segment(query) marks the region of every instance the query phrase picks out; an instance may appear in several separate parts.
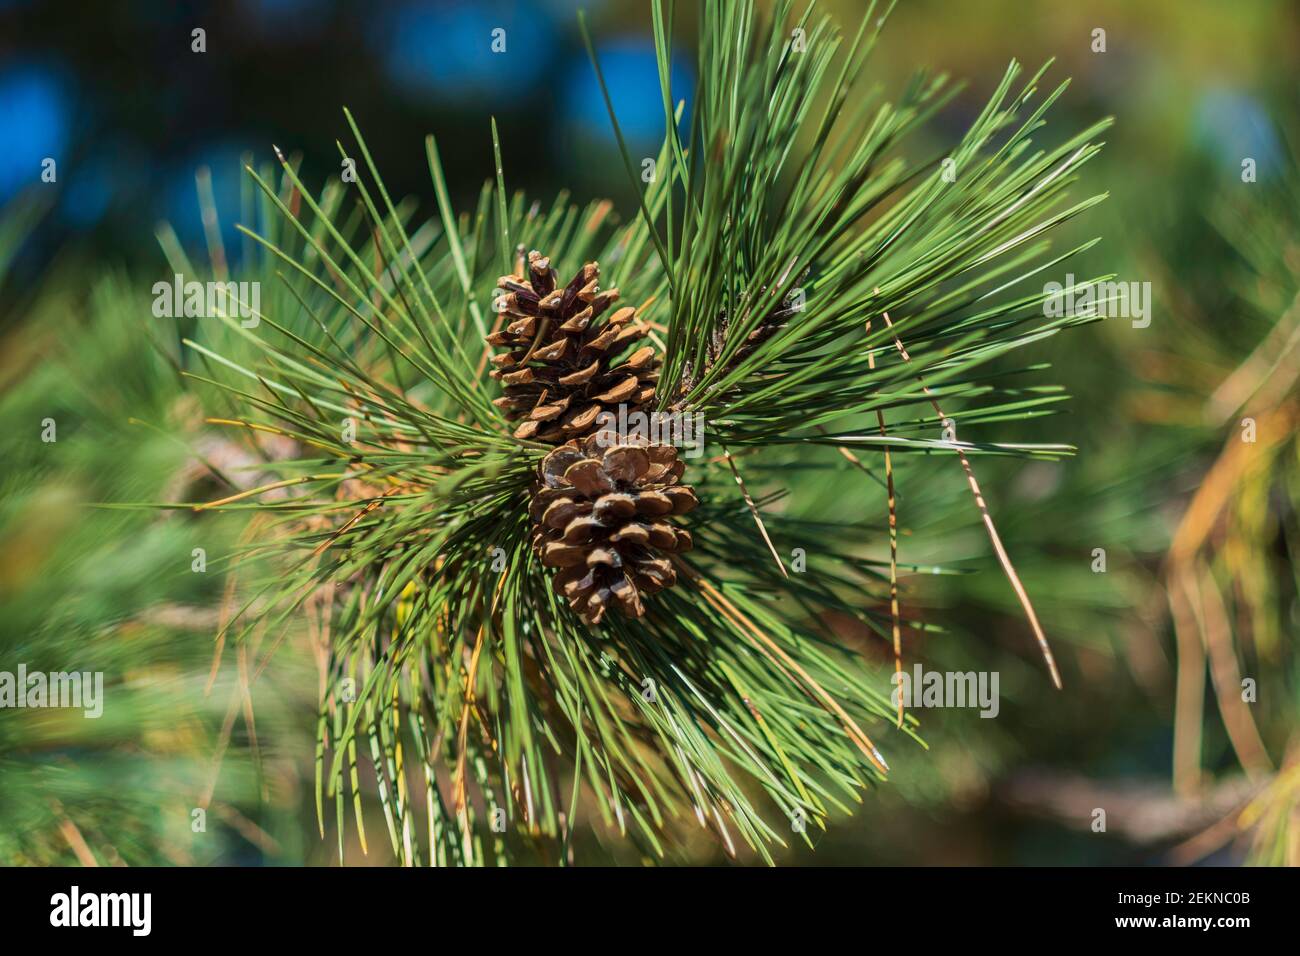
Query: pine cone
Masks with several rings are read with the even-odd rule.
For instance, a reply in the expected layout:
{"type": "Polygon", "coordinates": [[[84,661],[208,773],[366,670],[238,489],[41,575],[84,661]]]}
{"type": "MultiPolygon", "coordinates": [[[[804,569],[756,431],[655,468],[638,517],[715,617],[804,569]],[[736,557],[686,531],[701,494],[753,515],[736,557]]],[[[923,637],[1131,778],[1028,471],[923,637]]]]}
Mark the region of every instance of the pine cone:
{"type": "Polygon", "coordinates": [[[556,448],[542,460],[540,484],[529,511],[534,521],[534,547],[544,565],[559,568],[553,587],[588,624],[599,624],[611,605],[633,618],[645,613],[641,597],[672,586],[677,577],[670,561],[660,555],[688,551],[692,545],[691,533],[664,520],[667,516],[685,514],[699,503],[692,488],[677,483],[685,468],[672,446],[618,438],[613,432],[603,431],[556,448]]]}
{"type": "Polygon", "coordinates": [[[597,428],[599,412],[625,404],[630,412],[652,405],[661,362],[650,345],[635,349],[621,364],[612,365],[625,346],[645,336],[645,328],[634,323],[635,308],[620,307],[601,323],[598,319],[618,297],[618,289],[601,291],[597,285],[598,263],[588,262],[566,286],[558,288],[548,259],[534,250],[528,254],[526,270],[521,254],[517,274],[499,278],[498,287],[506,290],[498,306],[508,325],[486,338],[489,344],[510,349],[493,357],[492,377],[502,381],[505,394],[494,402],[510,420],[525,419],[513,432],[516,438],[556,444],[588,435],[597,428]]]}
{"type": "MultiPolygon", "coordinates": [[[[769,314],[746,337],[745,341],[725,366],[728,371],[741,363],[773,336],[784,329],[799,310],[787,300],[769,314]]],[[[717,362],[731,334],[731,317],[724,311],[719,317],[706,346],[703,373],[708,373],[717,362]]],[[[682,374],[674,394],[675,400],[668,406],[671,411],[680,411],[685,397],[694,386],[697,378],[692,360],[687,359],[684,364],[682,374]]],[[[768,292],[765,286],[760,290],[760,294],[768,292]]],[[[809,273],[805,269],[804,278],[809,273]]]]}

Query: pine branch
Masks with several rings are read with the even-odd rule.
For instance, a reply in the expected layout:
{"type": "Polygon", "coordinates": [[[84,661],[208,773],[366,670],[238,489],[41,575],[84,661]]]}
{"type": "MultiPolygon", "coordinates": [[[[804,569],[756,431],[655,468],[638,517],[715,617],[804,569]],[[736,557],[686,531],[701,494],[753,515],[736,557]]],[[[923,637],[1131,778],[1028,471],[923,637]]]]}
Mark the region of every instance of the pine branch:
{"type": "MultiPolygon", "coordinates": [[[[916,720],[896,713],[880,673],[825,633],[828,614],[844,614],[903,653],[896,550],[885,565],[863,559],[850,523],[829,530],[779,513],[781,475],[808,468],[807,449],[1059,457],[1069,446],[955,439],[927,403],[961,404],[962,429],[1047,414],[1061,396],[1048,386],[1012,387],[1003,357],[1079,322],[1046,318],[1031,279],[1053,265],[1041,236],[1095,202],[1068,204],[1064,190],[1092,154],[1102,123],[1056,147],[1034,151],[1030,138],[1063,85],[1022,116],[1042,72],[1017,89],[1015,64],[949,157],[911,164],[899,155],[902,140],[954,95],[946,80],[918,78],[895,107],[852,95],[882,25],[871,8],[846,49],[830,19],[780,3],[769,21],[747,4],[702,4],[699,84],[685,139],[681,98],[670,87],[672,12],[655,3],[652,15],[666,128],[654,181],[638,192],[640,216],[617,226],[606,203],[577,208],[562,195],[548,207],[507,191],[497,128],[491,125],[496,166],[471,216],[455,214],[432,136],[426,146],[438,219],[422,224],[389,195],[350,113],[359,181],[308,191],[292,161],[249,175],[259,192],[258,221],[243,228],[258,268],[280,288],[251,330],[232,317],[185,340],[196,365],[186,373],[223,412],[211,418],[245,436],[270,435],[285,445],[260,482],[190,507],[264,515],[268,534],[244,548],[246,558],[271,561],[222,634],[237,647],[310,611],[326,634],[317,756],[318,817],[363,819],[360,764],[368,761],[393,856],[404,863],[466,864],[569,857],[577,813],[662,858],[683,818],[713,831],[726,849],[764,858],[851,805],[888,774],[886,735],[916,736],[916,720]],[[701,413],[728,455],[691,465],[693,553],[672,557],[678,581],[637,606],[643,616],[580,616],[542,555],[535,505],[547,441],[516,437],[495,404],[483,343],[525,343],[504,364],[520,376],[571,345],[536,316],[559,274],[580,276],[549,303],[581,334],[580,306],[596,299],[594,261],[664,354],[654,398],[660,409],[701,413]],[[817,574],[788,574],[779,552],[792,535],[818,535],[817,574]],[[755,546],[770,548],[777,561],[736,560],[755,546]],[[888,309],[893,326],[865,324],[888,309]]],[[[548,385],[528,412],[551,415],[548,385]]]]}

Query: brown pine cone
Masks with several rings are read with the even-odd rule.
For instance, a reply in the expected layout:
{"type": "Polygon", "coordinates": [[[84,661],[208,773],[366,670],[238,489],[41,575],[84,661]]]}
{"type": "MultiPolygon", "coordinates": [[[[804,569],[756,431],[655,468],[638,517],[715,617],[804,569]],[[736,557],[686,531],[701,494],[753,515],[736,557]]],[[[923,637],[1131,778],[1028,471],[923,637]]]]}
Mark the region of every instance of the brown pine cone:
{"type": "Polygon", "coordinates": [[[505,395],[494,402],[513,421],[524,418],[513,433],[516,438],[556,444],[591,434],[598,426],[599,412],[626,405],[630,413],[652,405],[661,362],[651,346],[639,347],[618,364],[613,364],[626,345],[645,337],[646,329],[635,322],[635,308],[619,308],[602,321],[598,320],[618,297],[618,289],[601,291],[597,283],[598,263],[588,262],[566,286],[558,288],[548,258],[533,250],[514,275],[500,277],[497,287],[506,290],[497,304],[508,325],[486,338],[490,345],[509,348],[493,357],[492,377],[502,381],[505,395]]]}
{"type": "MultiPolygon", "coordinates": [[[[749,334],[734,356],[727,362],[727,371],[737,366],[774,335],[786,328],[789,321],[797,310],[791,306],[784,305],[768,316],[749,334]]],[[[704,371],[708,372],[718,360],[729,336],[730,322],[728,316],[724,312],[711,334],[706,350],[704,371]]],[[[694,386],[696,377],[692,361],[688,359],[684,364],[683,372],[675,393],[676,400],[669,405],[670,410],[680,411],[685,397],[694,386]]]]}
{"type": "Polygon", "coordinates": [[[692,545],[691,534],[664,519],[691,511],[699,502],[692,488],[677,483],[685,468],[674,447],[618,438],[613,432],[600,431],[579,442],[574,440],[553,450],[542,461],[540,486],[529,509],[535,526],[533,545],[544,565],[559,568],[553,587],[588,624],[599,624],[610,605],[632,618],[644,614],[642,597],[673,585],[677,577],[670,561],[661,555],[688,551],[692,545]]]}

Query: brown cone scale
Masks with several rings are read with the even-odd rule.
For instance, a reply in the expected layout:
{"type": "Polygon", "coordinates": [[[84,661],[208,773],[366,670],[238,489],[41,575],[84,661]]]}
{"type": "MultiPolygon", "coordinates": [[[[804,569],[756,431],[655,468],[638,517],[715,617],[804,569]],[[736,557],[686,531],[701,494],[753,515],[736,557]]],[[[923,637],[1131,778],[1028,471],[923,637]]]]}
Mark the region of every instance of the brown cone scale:
{"type": "Polygon", "coordinates": [[[553,587],[588,624],[599,624],[612,607],[631,618],[644,615],[643,597],[673,585],[677,578],[669,556],[692,548],[691,535],[670,520],[693,509],[699,503],[692,488],[678,483],[685,468],[672,446],[651,444],[635,439],[621,439],[611,431],[602,431],[557,447],[542,460],[540,481],[529,510],[534,523],[533,545],[543,565],[557,569],[553,587]]]}
{"type": "Polygon", "coordinates": [[[504,395],[494,401],[510,422],[517,422],[514,437],[556,445],[591,434],[598,427],[601,411],[616,412],[621,404],[630,412],[652,407],[661,362],[651,345],[630,348],[647,334],[632,307],[613,308],[619,294],[617,289],[601,290],[598,284],[598,263],[587,262],[566,285],[559,286],[548,258],[535,251],[520,257],[517,273],[499,278],[497,285],[503,292],[496,304],[505,326],[486,338],[490,345],[507,349],[493,356],[491,376],[502,383],[504,395]]]}

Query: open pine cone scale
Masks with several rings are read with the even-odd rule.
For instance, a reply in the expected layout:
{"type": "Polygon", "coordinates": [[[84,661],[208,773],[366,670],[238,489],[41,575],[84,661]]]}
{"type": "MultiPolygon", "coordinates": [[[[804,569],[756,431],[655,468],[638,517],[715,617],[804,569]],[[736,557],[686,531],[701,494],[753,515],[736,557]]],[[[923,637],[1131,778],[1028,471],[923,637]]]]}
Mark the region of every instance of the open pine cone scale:
{"type": "Polygon", "coordinates": [[[668,556],[691,549],[692,535],[667,519],[690,511],[699,503],[692,488],[677,483],[685,470],[673,447],[623,439],[610,432],[600,432],[550,451],[541,464],[541,486],[536,492],[529,512],[534,520],[534,547],[544,565],[558,569],[553,587],[588,624],[598,624],[612,605],[631,618],[645,613],[641,597],[673,585],[677,577],[668,556]]]}
{"type": "Polygon", "coordinates": [[[619,296],[618,289],[600,290],[598,263],[586,263],[566,286],[558,287],[548,258],[533,250],[516,274],[501,277],[496,285],[504,291],[496,306],[508,324],[487,338],[489,344],[509,349],[494,356],[492,377],[501,380],[505,394],[494,402],[511,421],[524,420],[513,430],[516,438],[556,444],[590,433],[597,425],[600,412],[621,405],[638,408],[653,403],[660,362],[652,346],[639,347],[618,365],[611,364],[627,345],[646,335],[633,307],[622,307],[600,320],[619,296]]]}

